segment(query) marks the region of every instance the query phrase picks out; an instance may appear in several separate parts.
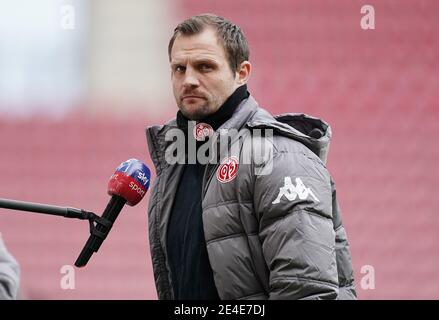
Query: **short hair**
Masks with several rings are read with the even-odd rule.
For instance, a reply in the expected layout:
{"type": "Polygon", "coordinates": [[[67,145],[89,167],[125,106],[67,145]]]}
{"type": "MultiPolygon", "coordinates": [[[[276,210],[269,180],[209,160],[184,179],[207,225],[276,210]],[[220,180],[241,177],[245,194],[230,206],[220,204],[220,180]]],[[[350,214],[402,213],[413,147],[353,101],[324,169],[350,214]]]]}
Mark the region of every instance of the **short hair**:
{"type": "Polygon", "coordinates": [[[217,31],[218,38],[224,47],[229,64],[231,68],[232,72],[236,72],[240,64],[244,61],[249,60],[250,51],[249,50],[247,40],[239,26],[224,18],[213,14],[201,14],[189,18],[182,22],[174,29],[174,33],[169,42],[168,49],[169,60],[171,60],[171,53],[174,42],[177,36],[182,35],[194,35],[202,32],[207,27],[212,27],[217,31]]]}

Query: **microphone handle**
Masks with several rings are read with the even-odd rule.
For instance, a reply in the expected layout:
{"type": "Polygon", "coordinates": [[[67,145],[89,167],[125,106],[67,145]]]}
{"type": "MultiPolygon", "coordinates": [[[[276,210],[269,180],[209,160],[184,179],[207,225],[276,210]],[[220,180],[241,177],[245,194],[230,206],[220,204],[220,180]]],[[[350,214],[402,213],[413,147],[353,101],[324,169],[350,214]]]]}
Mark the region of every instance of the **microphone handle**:
{"type": "Polygon", "coordinates": [[[68,218],[76,218],[84,220],[88,218],[88,212],[84,210],[75,208],[65,207],[56,206],[38,203],[22,201],[7,199],[0,198],[0,208],[38,213],[46,214],[51,215],[62,216],[68,218]]]}
{"type": "Polygon", "coordinates": [[[82,267],[86,265],[94,252],[97,252],[111,229],[112,225],[115,221],[126,202],[124,198],[117,195],[113,195],[110,200],[106,207],[102,216],[102,218],[110,222],[111,224],[106,226],[101,223],[97,219],[97,224],[95,228],[96,230],[94,235],[92,231],[92,233],[89,237],[83,249],[77,259],[75,263],[75,267],[82,267]]]}

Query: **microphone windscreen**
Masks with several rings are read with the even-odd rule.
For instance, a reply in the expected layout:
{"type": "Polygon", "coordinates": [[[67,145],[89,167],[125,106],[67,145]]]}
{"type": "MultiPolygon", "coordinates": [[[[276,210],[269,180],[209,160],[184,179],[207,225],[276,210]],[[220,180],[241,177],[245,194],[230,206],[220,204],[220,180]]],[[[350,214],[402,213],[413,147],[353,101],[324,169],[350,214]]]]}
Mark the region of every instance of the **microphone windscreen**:
{"type": "Polygon", "coordinates": [[[149,168],[143,163],[136,159],[129,159],[121,164],[110,178],[108,185],[108,195],[117,195],[125,199],[130,206],[134,206],[143,198],[150,186],[150,176],[151,176],[149,168]]]}

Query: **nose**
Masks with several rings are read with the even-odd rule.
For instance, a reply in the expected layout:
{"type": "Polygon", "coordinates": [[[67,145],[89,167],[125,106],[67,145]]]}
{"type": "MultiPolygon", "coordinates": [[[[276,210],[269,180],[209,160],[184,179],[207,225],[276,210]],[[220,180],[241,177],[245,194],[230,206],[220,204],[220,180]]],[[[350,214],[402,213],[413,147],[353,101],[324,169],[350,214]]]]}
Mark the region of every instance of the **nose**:
{"type": "Polygon", "coordinates": [[[188,67],[187,68],[185,71],[184,79],[183,82],[183,86],[186,88],[191,88],[198,87],[199,85],[199,81],[196,73],[192,68],[188,67]]]}

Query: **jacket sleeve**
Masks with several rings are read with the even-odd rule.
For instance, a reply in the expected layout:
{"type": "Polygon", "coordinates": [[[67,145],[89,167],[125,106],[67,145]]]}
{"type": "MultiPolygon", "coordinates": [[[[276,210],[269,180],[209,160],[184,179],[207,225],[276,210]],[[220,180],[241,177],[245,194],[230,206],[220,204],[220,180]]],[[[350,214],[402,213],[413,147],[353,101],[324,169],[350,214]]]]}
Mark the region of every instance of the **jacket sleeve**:
{"type": "Polygon", "coordinates": [[[18,294],[19,282],[19,268],[18,264],[12,255],[9,253],[4,244],[1,237],[1,232],[0,235],[0,300],[12,299],[16,299],[18,294]]]}
{"type": "Polygon", "coordinates": [[[341,212],[340,207],[337,200],[336,189],[334,181],[331,178],[332,202],[332,209],[334,229],[336,233],[336,254],[338,275],[339,287],[339,294],[338,299],[343,300],[348,300],[357,299],[352,266],[352,262],[349,245],[345,229],[342,223],[341,212]]]}
{"type": "Polygon", "coordinates": [[[297,150],[279,150],[275,152],[271,160],[264,164],[263,174],[255,176],[254,203],[256,212],[259,222],[259,235],[261,240],[264,257],[269,270],[269,299],[337,299],[338,293],[338,279],[335,246],[335,234],[332,218],[332,197],[330,176],[323,164],[318,158],[303,148],[297,148],[297,150]]]}

